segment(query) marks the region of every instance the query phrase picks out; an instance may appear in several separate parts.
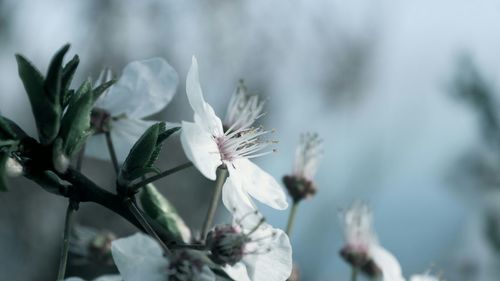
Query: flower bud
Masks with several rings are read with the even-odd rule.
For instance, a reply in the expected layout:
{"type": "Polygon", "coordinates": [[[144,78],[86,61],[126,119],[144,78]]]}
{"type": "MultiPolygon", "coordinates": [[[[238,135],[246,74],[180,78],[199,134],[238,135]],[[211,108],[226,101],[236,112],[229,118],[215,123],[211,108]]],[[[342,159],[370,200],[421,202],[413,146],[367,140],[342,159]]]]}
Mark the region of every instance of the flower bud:
{"type": "Polygon", "coordinates": [[[65,173],[69,166],[70,162],[69,158],[65,155],[62,153],[60,153],[55,157],[54,162],[54,167],[56,170],[57,171],[61,173],[65,173]]]}
{"type": "Polygon", "coordinates": [[[317,190],[316,185],[313,178],[316,173],[320,157],[322,153],[322,141],[317,134],[306,133],[301,136],[299,145],[297,147],[293,173],[290,175],[283,176],[283,182],[294,202],[298,202],[304,199],[315,195],[317,190]]]}
{"type": "Polygon", "coordinates": [[[168,281],[213,281],[214,277],[213,273],[205,263],[203,257],[201,253],[197,251],[187,250],[182,250],[175,253],[172,258],[168,268],[168,281]]]}
{"type": "Polygon", "coordinates": [[[23,166],[15,159],[11,157],[8,157],[6,163],[6,174],[10,177],[16,177],[22,175],[23,171],[23,166]]]}
{"type": "Polygon", "coordinates": [[[239,227],[227,224],[223,225],[218,225],[211,231],[209,233],[207,237],[207,245],[211,252],[211,259],[216,263],[222,265],[226,265],[228,264],[232,266],[238,262],[243,258],[246,243],[248,242],[248,237],[244,235],[239,227]]]}
{"type": "Polygon", "coordinates": [[[353,267],[357,268],[371,278],[374,279],[380,276],[382,272],[372,259],[368,255],[367,251],[357,248],[348,246],[341,249],[340,254],[343,259],[353,267]]]}

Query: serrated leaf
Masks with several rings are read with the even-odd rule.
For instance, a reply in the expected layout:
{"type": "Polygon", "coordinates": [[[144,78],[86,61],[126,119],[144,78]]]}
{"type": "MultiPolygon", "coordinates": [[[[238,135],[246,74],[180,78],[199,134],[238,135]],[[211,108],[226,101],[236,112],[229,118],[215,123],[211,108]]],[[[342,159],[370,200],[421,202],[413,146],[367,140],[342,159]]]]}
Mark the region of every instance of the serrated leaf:
{"type": "Polygon", "coordinates": [[[79,60],[79,56],[75,55],[64,67],[62,70],[61,77],[61,93],[63,93],[67,92],[71,84],[71,82],[73,78],[80,61],[79,60]]]}
{"type": "Polygon", "coordinates": [[[94,102],[108,89],[118,80],[111,80],[109,81],[104,83],[96,87],[93,91],[93,98],[94,102]]]}
{"type": "Polygon", "coordinates": [[[39,141],[43,144],[47,144],[53,141],[59,131],[61,110],[59,102],[53,104],[45,92],[43,75],[25,58],[20,55],[16,55],[19,75],[22,81],[29,98],[36,123],[39,137],[39,141]]]}
{"type": "Polygon", "coordinates": [[[68,157],[72,156],[74,152],[78,151],[78,147],[81,147],[82,139],[87,137],[89,135],[90,127],[90,118],[93,102],[92,93],[88,92],[81,92],[75,100],[69,104],[66,112],[63,117],[61,124],[61,128],[58,136],[63,139],[63,151],[68,157]]]}
{"type": "Polygon", "coordinates": [[[160,127],[162,123],[156,123],[148,128],[134,145],[131,149],[121,169],[119,177],[123,180],[127,181],[134,180],[129,176],[132,171],[150,167],[146,164],[148,164],[152,155],[156,148],[157,141],[160,127]]]}
{"type": "Polygon", "coordinates": [[[164,142],[166,139],[179,130],[180,130],[181,127],[173,127],[160,133],[158,137],[158,141],[156,142],[160,143],[164,142]]]}
{"type": "Polygon", "coordinates": [[[0,116],[0,141],[3,140],[9,140],[16,139],[16,135],[15,133],[12,129],[10,125],[4,117],[0,116]]]}
{"type": "Polygon", "coordinates": [[[63,60],[65,55],[69,49],[70,45],[66,44],[59,50],[56,53],[50,62],[46,77],[44,85],[48,99],[49,97],[50,102],[54,104],[59,103],[60,105],[61,88],[62,72],[62,66],[63,60]]]}
{"type": "Polygon", "coordinates": [[[7,191],[6,179],[6,165],[8,157],[7,153],[1,153],[0,151],[0,191],[7,191]]]}
{"type": "Polygon", "coordinates": [[[149,184],[141,191],[140,198],[141,204],[146,214],[148,214],[151,218],[157,222],[171,235],[180,241],[189,242],[191,235],[190,230],[169,201],[157,190],[153,184],[149,184]]]}

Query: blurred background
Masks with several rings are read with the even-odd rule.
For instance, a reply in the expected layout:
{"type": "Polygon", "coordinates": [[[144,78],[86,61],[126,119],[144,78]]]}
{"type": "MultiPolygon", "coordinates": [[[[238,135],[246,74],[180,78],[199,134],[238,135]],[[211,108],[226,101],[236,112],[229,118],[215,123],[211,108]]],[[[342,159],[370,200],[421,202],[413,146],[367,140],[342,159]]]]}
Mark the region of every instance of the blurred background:
{"type": "MultiPolygon", "coordinates": [[[[497,112],[500,70],[500,2],[456,0],[431,1],[339,0],[240,1],[228,0],[184,1],[55,1],[0,0],[0,112],[34,134],[35,127],[28,101],[18,76],[14,53],[22,53],[44,72],[53,53],[66,42],[73,44],[70,52],[80,54],[81,62],[74,86],[90,76],[95,78],[103,67],[110,67],[117,75],[129,61],[157,56],[165,57],[178,72],[181,80],[177,95],[169,106],[150,119],[174,121],[192,120],[192,112],[185,97],[184,80],[193,54],[198,57],[202,85],[207,100],[222,114],[238,80],[243,77],[250,91],[267,98],[266,117],[261,120],[267,128],[276,128],[279,152],[256,161],[278,179],[291,171],[295,147],[301,132],[318,132],[324,140],[324,156],[317,175],[318,196],[301,203],[293,234],[294,258],[300,269],[302,280],[347,280],[351,270],[338,256],[343,237],[339,212],[357,198],[369,202],[374,212],[375,226],[380,242],[400,260],[405,276],[430,271],[451,280],[489,281],[500,279],[500,125],[497,112]]],[[[54,280],[67,201],[48,193],[22,178],[11,180],[11,191],[0,194],[0,280],[54,280]]],[[[158,182],[157,186],[171,200],[194,231],[200,230],[212,184],[193,168],[158,182]]],[[[112,231],[119,237],[136,231],[129,224],[104,208],[89,203],[81,205],[76,221],[81,225],[112,231]]],[[[100,184],[112,190],[114,177],[110,162],[86,159],[82,170],[100,184]]],[[[74,259],[70,263],[69,274],[90,278],[105,272],[113,272],[113,268],[74,259]]],[[[164,146],[166,153],[158,165],[163,170],[186,160],[175,137],[164,146]]],[[[288,214],[261,206],[272,225],[284,228],[288,214]]],[[[227,221],[227,213],[220,207],[219,221],[227,221]]]]}

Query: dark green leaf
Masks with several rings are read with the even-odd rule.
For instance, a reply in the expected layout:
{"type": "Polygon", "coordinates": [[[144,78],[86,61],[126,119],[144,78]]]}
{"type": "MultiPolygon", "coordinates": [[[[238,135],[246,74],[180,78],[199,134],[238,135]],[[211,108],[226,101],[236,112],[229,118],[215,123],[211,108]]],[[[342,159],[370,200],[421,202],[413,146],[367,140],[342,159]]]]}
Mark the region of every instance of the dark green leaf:
{"type": "Polygon", "coordinates": [[[59,131],[61,110],[59,103],[52,103],[45,93],[44,82],[44,78],[40,73],[27,59],[20,55],[16,55],[16,59],[18,64],[18,72],[29,98],[37,126],[39,138],[39,141],[43,144],[47,144],[53,141],[59,131]]]}
{"type": "Polygon", "coordinates": [[[56,53],[52,59],[49,66],[44,84],[47,96],[52,104],[60,103],[61,89],[62,70],[62,66],[63,60],[65,55],[69,49],[70,45],[66,44],[58,51],[56,53]]]}
{"type": "Polygon", "coordinates": [[[0,152],[0,191],[8,191],[5,179],[6,175],[6,165],[8,158],[8,157],[7,153],[4,153],[0,152]]]}
{"type": "Polygon", "coordinates": [[[93,91],[93,98],[94,102],[111,86],[117,81],[115,80],[111,80],[109,81],[104,83],[96,87],[93,91]]]}
{"type": "Polygon", "coordinates": [[[178,131],[181,127],[174,127],[167,130],[166,130],[159,134],[157,143],[162,143],[164,141],[174,133],[178,131]]]}
{"type": "Polygon", "coordinates": [[[75,95],[75,100],[72,100],[69,105],[66,112],[63,117],[59,134],[63,141],[63,150],[66,156],[71,157],[81,146],[90,134],[90,118],[93,102],[92,94],[87,90],[82,90],[79,94],[75,95]]]}
{"type": "Polygon", "coordinates": [[[0,140],[9,140],[16,139],[16,135],[14,131],[12,129],[9,123],[4,117],[0,116],[0,140]]]}
{"type": "Polygon", "coordinates": [[[62,94],[67,92],[71,84],[71,82],[74,76],[74,74],[79,64],[79,59],[78,55],[75,55],[64,67],[62,70],[61,79],[61,88],[62,94]]]}
{"type": "Polygon", "coordinates": [[[131,172],[137,170],[149,167],[148,163],[150,162],[151,157],[155,151],[159,132],[160,128],[165,125],[162,121],[161,123],[157,123],[148,128],[131,149],[121,169],[119,178],[126,181],[130,181],[136,179],[131,177],[131,172]]]}

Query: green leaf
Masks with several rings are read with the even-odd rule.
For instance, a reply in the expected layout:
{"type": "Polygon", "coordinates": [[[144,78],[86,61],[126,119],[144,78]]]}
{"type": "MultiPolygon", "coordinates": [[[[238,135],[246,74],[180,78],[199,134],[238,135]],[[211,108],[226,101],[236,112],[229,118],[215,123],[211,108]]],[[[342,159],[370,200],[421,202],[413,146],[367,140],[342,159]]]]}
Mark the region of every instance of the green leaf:
{"type": "Polygon", "coordinates": [[[85,141],[87,137],[91,134],[90,127],[91,112],[93,105],[93,97],[89,87],[84,85],[90,83],[89,81],[82,86],[69,104],[65,114],[64,115],[61,124],[61,128],[58,136],[63,140],[63,151],[69,158],[74,154],[85,141]]]}
{"type": "Polygon", "coordinates": [[[0,191],[8,191],[5,178],[6,170],[6,165],[8,158],[8,157],[7,153],[4,153],[0,152],[0,191]]]}
{"type": "Polygon", "coordinates": [[[109,81],[104,83],[98,86],[94,89],[93,90],[93,98],[94,102],[111,86],[118,80],[111,80],[109,81]]]}
{"type": "Polygon", "coordinates": [[[59,102],[53,103],[45,91],[43,75],[25,58],[20,55],[16,55],[19,75],[22,81],[29,98],[36,123],[39,137],[39,141],[43,144],[51,143],[57,135],[59,130],[61,110],[59,102]]]}
{"type": "Polygon", "coordinates": [[[0,116],[0,141],[2,141],[16,139],[16,134],[12,129],[9,123],[4,117],[0,116]]]}
{"type": "Polygon", "coordinates": [[[71,82],[73,78],[77,68],[79,64],[79,56],[75,55],[64,67],[62,70],[61,77],[61,93],[63,94],[67,92],[71,84],[71,82]]]}
{"type": "Polygon", "coordinates": [[[166,130],[159,134],[157,143],[162,143],[164,141],[174,133],[178,131],[182,127],[174,127],[167,130],[166,130]]]}
{"type": "Polygon", "coordinates": [[[165,124],[161,122],[155,124],[148,128],[131,149],[121,169],[119,177],[119,181],[131,181],[137,178],[132,176],[131,174],[133,170],[138,170],[149,167],[150,160],[157,146],[158,135],[161,127],[165,124]]]}
{"type": "Polygon", "coordinates": [[[69,49],[70,45],[66,44],[58,51],[56,53],[52,59],[49,66],[44,84],[47,96],[52,104],[60,104],[61,89],[62,89],[61,85],[62,75],[62,66],[63,60],[65,55],[69,49]]]}
{"type": "Polygon", "coordinates": [[[141,204],[146,214],[161,225],[170,235],[179,241],[189,242],[191,234],[190,231],[171,203],[157,190],[153,184],[149,184],[140,192],[140,198],[141,204]]]}

